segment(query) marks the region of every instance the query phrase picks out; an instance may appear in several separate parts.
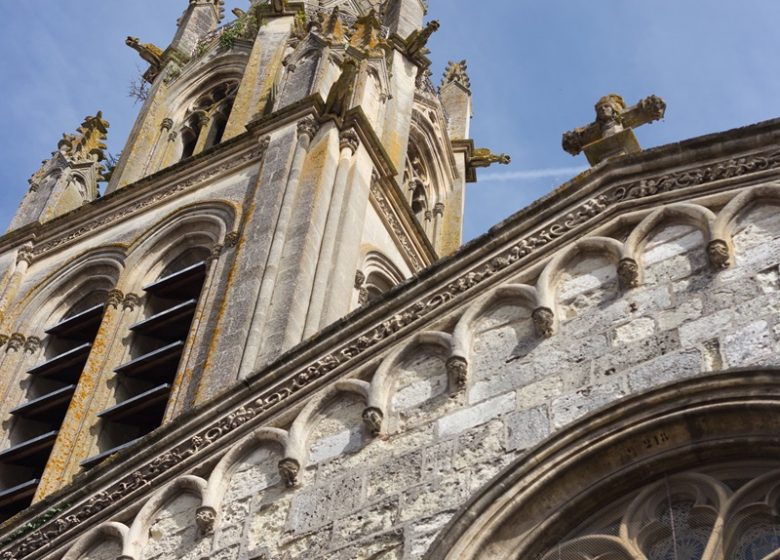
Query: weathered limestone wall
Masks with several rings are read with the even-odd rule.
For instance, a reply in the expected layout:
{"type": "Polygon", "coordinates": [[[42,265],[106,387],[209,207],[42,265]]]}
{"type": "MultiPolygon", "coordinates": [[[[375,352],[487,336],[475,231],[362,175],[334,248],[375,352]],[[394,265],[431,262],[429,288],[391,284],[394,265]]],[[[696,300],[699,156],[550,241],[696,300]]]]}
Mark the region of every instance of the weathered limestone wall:
{"type": "Polygon", "coordinates": [[[559,250],[543,267],[520,273],[392,349],[390,353],[316,396],[294,417],[287,414],[276,422],[289,436],[266,428],[234,445],[221,459],[171,483],[134,511],[118,515],[115,521],[130,527],[127,535],[93,531],[76,544],[82,552],[64,558],[104,558],[110,541],[121,542],[125,556],[137,559],[259,558],[418,559],[463,503],[505,466],[561,428],[618,399],[663,384],[726,368],[780,363],[780,213],[780,189],[759,188],[711,201],[710,209],[694,204],[671,204],[660,209],[646,209],[602,228],[599,237],[585,238],[559,250]],[[531,316],[538,305],[531,285],[536,283],[536,298],[551,306],[557,321],[549,338],[538,334],[550,325],[531,316]],[[616,266],[616,256],[607,248],[619,246],[638,263],[638,277],[616,266]],[[732,266],[724,269],[717,253],[706,249],[714,237],[726,237],[732,266]],[[298,475],[276,465],[293,457],[302,466],[298,475]],[[287,489],[284,483],[296,478],[297,487],[287,489]]]}

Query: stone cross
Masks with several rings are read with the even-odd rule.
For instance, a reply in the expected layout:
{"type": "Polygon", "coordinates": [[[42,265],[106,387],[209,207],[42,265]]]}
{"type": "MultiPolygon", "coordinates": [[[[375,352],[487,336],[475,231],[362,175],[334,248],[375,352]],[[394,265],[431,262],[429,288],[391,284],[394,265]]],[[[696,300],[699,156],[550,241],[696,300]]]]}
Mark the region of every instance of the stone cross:
{"type": "Polygon", "coordinates": [[[612,156],[630,154],[641,151],[633,129],[664,117],[666,105],[662,99],[654,95],[648,97],[627,108],[622,96],[611,94],[601,98],[595,106],[596,121],[592,123],[565,133],[562,141],[563,149],[574,156],[584,151],[590,164],[595,165],[612,156]]]}

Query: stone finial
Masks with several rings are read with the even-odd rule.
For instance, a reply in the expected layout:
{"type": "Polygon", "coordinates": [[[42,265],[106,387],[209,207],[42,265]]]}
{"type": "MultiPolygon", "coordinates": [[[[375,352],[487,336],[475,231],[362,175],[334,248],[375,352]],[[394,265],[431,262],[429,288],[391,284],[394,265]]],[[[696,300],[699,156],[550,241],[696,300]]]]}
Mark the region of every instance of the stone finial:
{"type": "Polygon", "coordinates": [[[107,137],[107,132],[110,125],[103,117],[101,110],[94,116],[87,116],[75,134],[64,134],[58,145],[58,150],[67,158],[80,161],[101,161],[105,159],[105,151],[107,147],[104,141],[107,137]]]}
{"type": "Polygon", "coordinates": [[[442,83],[442,87],[450,83],[455,83],[460,85],[470,91],[471,86],[469,77],[467,71],[467,64],[466,59],[458,62],[450,61],[445,70],[442,83]]]}
{"type": "Polygon", "coordinates": [[[341,11],[338,6],[332,10],[330,14],[321,13],[319,24],[321,30],[321,34],[330,42],[334,44],[344,43],[347,37],[345,24],[343,19],[341,11]]]}
{"type": "Polygon", "coordinates": [[[369,55],[380,56],[384,54],[383,48],[387,47],[387,43],[381,35],[382,25],[375,10],[371,10],[365,15],[357,19],[354,25],[354,30],[350,40],[350,46],[360,50],[369,55]]]}
{"type": "Polygon", "coordinates": [[[584,151],[591,165],[596,165],[608,157],[636,153],[641,151],[633,129],[664,117],[666,105],[662,98],[652,95],[640,101],[635,105],[628,108],[622,97],[616,94],[610,94],[601,98],[595,105],[596,120],[592,123],[565,133],[562,139],[563,149],[574,156],[584,151]]]}

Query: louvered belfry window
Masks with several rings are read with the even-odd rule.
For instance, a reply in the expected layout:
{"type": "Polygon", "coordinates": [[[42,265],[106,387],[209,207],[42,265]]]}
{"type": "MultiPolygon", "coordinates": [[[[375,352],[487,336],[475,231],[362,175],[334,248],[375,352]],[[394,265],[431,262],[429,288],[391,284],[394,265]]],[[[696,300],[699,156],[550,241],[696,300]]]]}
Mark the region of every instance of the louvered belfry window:
{"type": "Polygon", "coordinates": [[[169,266],[157,280],[145,286],[145,318],[131,326],[131,358],[117,368],[116,404],[97,414],[103,423],[101,447],[103,451],[81,463],[84,468],[91,468],[110,455],[126,447],[161,425],[207,271],[205,256],[199,250],[186,253],[169,266]]]}
{"type": "Polygon", "coordinates": [[[0,474],[2,485],[0,492],[0,517],[7,518],[30,505],[43,473],[101,323],[105,308],[106,292],[95,291],[75,305],[60,321],[45,330],[47,336],[45,343],[47,360],[27,371],[29,383],[25,402],[11,410],[13,421],[11,432],[11,446],[0,453],[0,474]]]}

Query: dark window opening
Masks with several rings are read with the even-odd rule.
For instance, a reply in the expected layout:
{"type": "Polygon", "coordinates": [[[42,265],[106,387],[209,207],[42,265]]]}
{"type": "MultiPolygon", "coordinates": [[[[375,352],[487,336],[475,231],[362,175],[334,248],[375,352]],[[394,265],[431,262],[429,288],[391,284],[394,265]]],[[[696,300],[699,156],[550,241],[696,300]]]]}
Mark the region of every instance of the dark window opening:
{"type": "Polygon", "coordinates": [[[175,379],[206,275],[208,251],[204,249],[187,250],[171,263],[154,282],[143,287],[146,297],[144,318],[130,327],[132,334],[130,359],[115,369],[117,376],[115,399],[116,404],[97,414],[102,421],[100,453],[82,462],[83,468],[91,468],[109,456],[126,447],[161,425],[175,379]]]}
{"type": "Polygon", "coordinates": [[[28,371],[29,381],[25,402],[11,410],[14,419],[10,434],[11,446],[0,453],[0,519],[6,519],[29,506],[38,486],[62,424],[101,323],[105,307],[106,291],[93,291],[69,310],[60,321],[47,329],[45,360],[28,371]]]}

